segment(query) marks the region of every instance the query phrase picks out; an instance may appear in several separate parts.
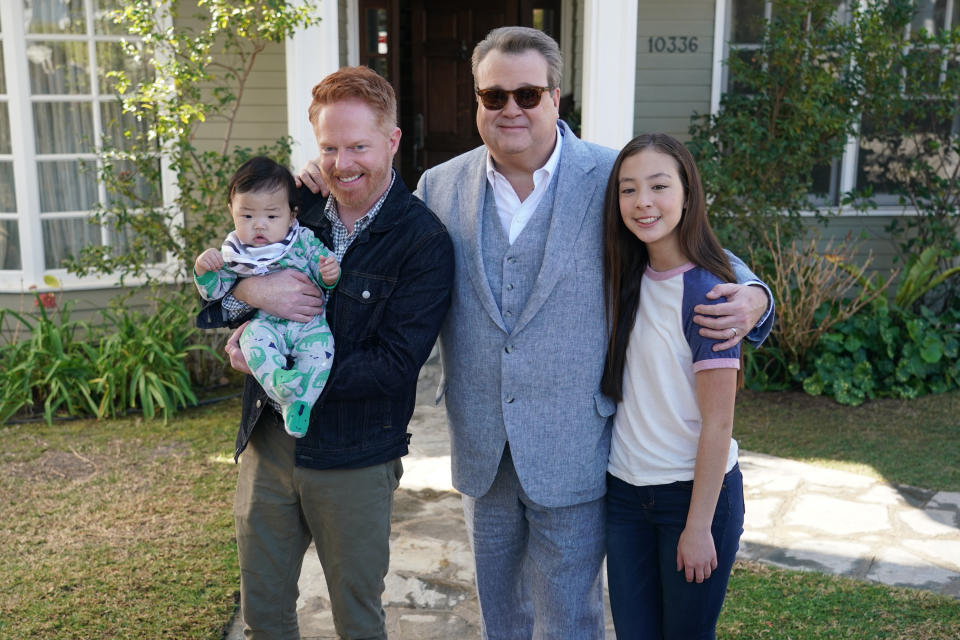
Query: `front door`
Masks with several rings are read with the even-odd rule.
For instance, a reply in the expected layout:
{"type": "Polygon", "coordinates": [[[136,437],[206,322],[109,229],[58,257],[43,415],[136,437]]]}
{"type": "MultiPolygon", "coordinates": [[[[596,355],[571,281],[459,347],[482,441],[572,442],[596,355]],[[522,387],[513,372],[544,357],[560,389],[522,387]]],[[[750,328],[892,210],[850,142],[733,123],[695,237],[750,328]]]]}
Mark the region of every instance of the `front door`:
{"type": "Polygon", "coordinates": [[[446,0],[413,0],[411,29],[412,115],[411,157],[416,164],[410,169],[418,175],[424,170],[482,144],[475,123],[475,103],[471,64],[471,56],[474,46],[494,27],[520,23],[519,0],[463,0],[457,3],[446,0]]]}
{"type": "Polygon", "coordinates": [[[491,29],[505,25],[516,24],[541,28],[559,41],[560,0],[358,0],[359,22],[360,64],[371,66],[393,83],[399,102],[399,122],[403,135],[395,163],[406,184],[413,188],[424,170],[482,144],[475,123],[475,101],[470,57],[475,46],[491,29]]]}

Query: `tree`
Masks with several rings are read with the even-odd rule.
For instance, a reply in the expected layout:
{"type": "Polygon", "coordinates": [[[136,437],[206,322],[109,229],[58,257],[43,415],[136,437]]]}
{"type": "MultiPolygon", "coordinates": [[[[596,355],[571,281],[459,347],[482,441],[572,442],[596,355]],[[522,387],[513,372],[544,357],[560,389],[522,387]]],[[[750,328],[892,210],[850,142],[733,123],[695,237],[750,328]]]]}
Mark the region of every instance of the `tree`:
{"type": "Polygon", "coordinates": [[[113,13],[113,21],[132,36],[123,46],[132,63],[124,70],[109,74],[122,105],[122,115],[108,128],[114,135],[103,138],[97,171],[109,197],[96,210],[91,222],[108,226],[115,241],[111,246],[89,246],[67,266],[79,275],[104,274],[155,281],[159,275],[181,281],[189,277],[195,256],[207,246],[217,246],[230,220],[224,213],[227,181],[235,168],[254,153],[269,155],[283,163],[289,158],[289,139],[283,138],[255,151],[234,145],[236,117],[255,64],[269,43],[281,43],[298,29],[316,23],[313,0],[295,5],[284,0],[173,0],[129,0],[113,13]],[[215,148],[202,147],[197,136],[205,122],[223,124],[222,143],[215,148]],[[174,174],[175,190],[164,201],[162,175],[166,170],[174,174]],[[162,262],[173,263],[173,270],[160,274],[152,266],[162,262]]]}
{"type": "Polygon", "coordinates": [[[859,114],[857,99],[863,85],[862,74],[854,63],[857,41],[856,24],[838,13],[834,0],[785,0],[775,3],[772,17],[763,23],[763,41],[751,57],[731,56],[727,62],[734,89],[723,96],[718,114],[694,118],[691,125],[691,149],[698,161],[716,230],[726,245],[741,252],[762,245],[762,231],[776,225],[786,243],[800,231],[800,211],[814,209],[809,197],[815,168],[826,165],[841,155],[848,135],[854,132],[859,114]]]}

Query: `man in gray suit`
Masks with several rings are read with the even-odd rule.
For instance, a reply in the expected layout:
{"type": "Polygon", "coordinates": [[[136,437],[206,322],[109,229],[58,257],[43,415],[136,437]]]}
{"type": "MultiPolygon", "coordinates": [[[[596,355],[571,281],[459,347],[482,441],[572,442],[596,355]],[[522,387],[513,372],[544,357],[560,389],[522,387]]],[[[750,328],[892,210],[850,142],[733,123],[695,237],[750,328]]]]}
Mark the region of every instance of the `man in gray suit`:
{"type": "MultiPolygon", "coordinates": [[[[602,207],[604,191],[617,152],[579,140],[558,117],[562,61],[557,43],[541,31],[516,26],[493,30],[473,51],[473,73],[478,96],[477,125],[485,145],[425,172],[416,192],[445,224],[455,246],[455,277],[452,302],[440,336],[445,400],[450,425],[453,483],[462,494],[465,519],[473,551],[485,639],[587,640],[604,636],[601,572],[604,549],[604,496],[614,402],[599,391],[606,349],[602,272],[602,207]]],[[[728,348],[744,336],[757,343],[768,334],[773,315],[767,310],[762,326],[754,329],[769,304],[763,288],[725,284],[713,291],[728,302],[696,309],[704,336],[725,340],[717,348],[728,348]]],[[[299,177],[313,190],[325,190],[316,164],[306,167],[299,177]]],[[[733,259],[740,281],[760,284],[739,259],[733,259]]]]}
{"type": "MultiPolygon", "coordinates": [[[[580,141],[558,117],[562,61],[556,42],[540,30],[506,26],[491,32],[474,50],[472,63],[477,99],[477,126],[485,145],[425,172],[416,192],[444,223],[454,242],[456,270],[453,297],[440,339],[446,406],[450,424],[454,486],[462,492],[467,529],[474,551],[484,636],[491,639],[586,639],[604,636],[601,575],[604,541],[603,499],[614,403],[599,391],[606,347],[602,275],[602,201],[616,151],[580,141]]],[[[703,334],[732,343],[751,332],[769,304],[762,288],[719,284],[715,294],[727,296],[727,303],[699,309],[703,334]]],[[[756,279],[738,260],[742,282],[756,279]]],[[[768,325],[749,338],[765,338],[768,325]]]]}

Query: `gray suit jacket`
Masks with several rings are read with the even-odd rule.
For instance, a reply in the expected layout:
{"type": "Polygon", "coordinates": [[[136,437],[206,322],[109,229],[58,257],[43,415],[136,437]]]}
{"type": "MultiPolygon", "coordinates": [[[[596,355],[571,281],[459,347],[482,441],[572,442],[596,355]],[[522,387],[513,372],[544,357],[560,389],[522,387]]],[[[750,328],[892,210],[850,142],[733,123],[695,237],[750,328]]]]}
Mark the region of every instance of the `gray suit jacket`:
{"type": "Polygon", "coordinates": [[[614,402],[599,391],[606,349],[602,262],[602,209],[605,187],[617,152],[580,140],[561,122],[563,138],[554,206],[542,264],[537,281],[512,333],[508,333],[486,276],[481,253],[481,218],[487,192],[486,147],[477,148],[425,172],[416,192],[445,224],[454,244],[456,270],[451,305],[440,335],[446,406],[451,433],[453,486],[469,496],[480,497],[491,488],[507,440],[520,482],[530,499],[546,507],[566,506],[596,499],[604,494],[614,402]]]}

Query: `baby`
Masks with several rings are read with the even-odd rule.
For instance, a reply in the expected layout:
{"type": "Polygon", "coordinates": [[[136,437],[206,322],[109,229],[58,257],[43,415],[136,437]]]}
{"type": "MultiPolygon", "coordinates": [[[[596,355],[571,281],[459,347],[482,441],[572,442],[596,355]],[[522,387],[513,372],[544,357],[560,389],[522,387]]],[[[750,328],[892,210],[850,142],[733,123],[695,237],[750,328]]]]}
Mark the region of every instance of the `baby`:
{"type": "MultiPolygon", "coordinates": [[[[194,279],[201,296],[208,301],[220,299],[232,289],[238,278],[256,276],[287,268],[294,268],[307,274],[325,290],[332,290],[340,278],[340,267],[335,258],[310,230],[300,226],[296,219],[295,182],[288,169],[265,157],[255,157],[242,165],[231,178],[228,190],[228,207],[236,228],[226,238],[220,250],[211,248],[204,251],[195,261],[194,279]]],[[[333,338],[324,314],[319,314],[307,323],[288,321],[258,310],[256,315],[240,336],[240,346],[250,368],[268,396],[281,407],[286,431],[295,437],[302,437],[308,429],[311,410],[322,391],[331,369],[334,349],[333,338]]]]}

